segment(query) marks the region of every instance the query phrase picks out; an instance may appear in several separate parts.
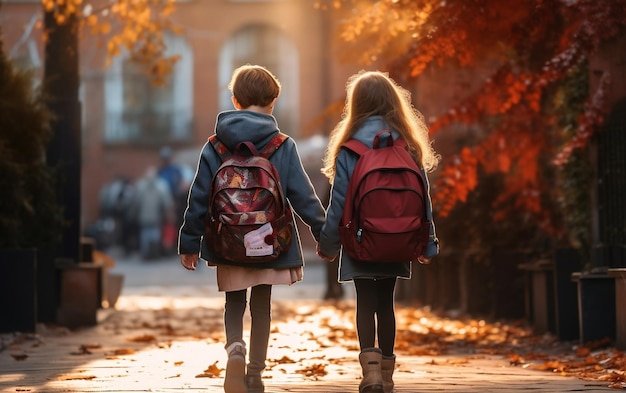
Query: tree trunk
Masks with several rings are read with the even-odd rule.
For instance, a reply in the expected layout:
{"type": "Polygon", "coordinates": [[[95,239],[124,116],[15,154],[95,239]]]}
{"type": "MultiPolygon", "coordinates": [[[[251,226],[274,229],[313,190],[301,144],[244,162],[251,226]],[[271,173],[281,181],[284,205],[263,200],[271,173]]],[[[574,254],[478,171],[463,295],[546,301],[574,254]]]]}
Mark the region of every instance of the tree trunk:
{"type": "Polygon", "coordinates": [[[48,35],[45,47],[44,89],[49,102],[49,108],[55,116],[51,124],[53,135],[47,150],[47,163],[58,171],[59,177],[57,188],[59,201],[64,210],[64,225],[60,255],[79,262],[80,233],[81,191],[81,121],[79,96],[78,29],[78,22],[75,15],[68,18],[66,24],[58,25],[52,13],[45,13],[45,29],[48,35]]]}

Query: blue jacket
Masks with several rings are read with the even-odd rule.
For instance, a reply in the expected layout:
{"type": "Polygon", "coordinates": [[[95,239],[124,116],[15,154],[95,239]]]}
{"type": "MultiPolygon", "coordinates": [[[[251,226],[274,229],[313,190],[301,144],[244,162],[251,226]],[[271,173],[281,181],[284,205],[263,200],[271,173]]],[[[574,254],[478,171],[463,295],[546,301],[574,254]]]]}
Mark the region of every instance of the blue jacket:
{"type": "MultiPolygon", "coordinates": [[[[325,255],[332,256],[340,254],[341,246],[338,225],[343,213],[349,180],[359,157],[345,149],[341,149],[337,157],[336,173],[331,193],[331,198],[327,213],[326,222],[323,227],[320,242],[320,250],[325,255]]],[[[391,277],[410,278],[411,274],[411,262],[392,263],[384,262],[379,263],[371,262],[366,263],[355,261],[345,253],[341,253],[339,269],[339,281],[343,282],[358,278],[387,278],[391,277]]],[[[353,137],[371,148],[376,134],[379,130],[390,129],[381,116],[373,116],[367,120],[357,131],[353,137]]],[[[426,208],[428,217],[431,221],[429,244],[424,254],[425,258],[437,255],[439,251],[434,224],[432,220],[432,207],[429,194],[426,208]]],[[[427,188],[429,192],[428,179],[425,172],[423,172],[427,188]]],[[[393,138],[397,139],[399,135],[396,131],[392,130],[393,138]]]]}
{"type": "MultiPolygon", "coordinates": [[[[221,163],[220,159],[211,144],[207,142],[202,149],[194,179],[190,189],[187,208],[184,214],[184,220],[179,233],[179,254],[196,254],[200,252],[200,257],[210,264],[230,264],[219,255],[213,254],[207,247],[203,238],[212,178],[221,163]]],[[[324,221],[325,211],[302,165],[294,140],[289,137],[272,156],[270,160],[278,170],[284,194],[293,211],[308,225],[315,239],[319,240],[320,234],[324,221]]],[[[232,151],[239,142],[250,141],[260,150],[266,145],[279,130],[274,116],[246,110],[235,110],[218,113],[215,132],[218,138],[232,151]]],[[[294,233],[289,250],[279,256],[276,260],[254,266],[268,268],[286,268],[303,266],[302,250],[294,216],[294,233]]]]}

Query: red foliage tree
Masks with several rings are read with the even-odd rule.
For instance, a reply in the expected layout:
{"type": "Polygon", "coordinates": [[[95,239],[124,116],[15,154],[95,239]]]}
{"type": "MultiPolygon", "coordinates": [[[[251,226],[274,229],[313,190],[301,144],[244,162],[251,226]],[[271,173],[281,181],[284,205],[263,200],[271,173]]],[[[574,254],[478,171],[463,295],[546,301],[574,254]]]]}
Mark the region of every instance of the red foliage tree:
{"type": "Polygon", "coordinates": [[[496,221],[521,211],[538,227],[556,236],[562,229],[553,204],[554,180],[545,171],[565,164],[574,150],[584,147],[601,124],[604,90],[611,76],[605,74],[597,90],[588,92],[586,103],[577,115],[577,130],[567,139],[559,131],[559,114],[554,105],[559,84],[586,63],[589,56],[603,43],[626,31],[626,3],[620,0],[608,1],[586,0],[410,0],[336,0],[318,2],[318,7],[333,7],[346,13],[340,28],[341,39],[350,44],[346,56],[364,63],[382,65],[397,81],[408,82],[420,76],[430,67],[456,67],[473,69],[488,60],[494,70],[479,89],[430,124],[431,133],[435,134],[444,128],[459,125],[471,126],[482,130],[474,145],[463,147],[456,155],[444,158],[433,189],[433,201],[439,216],[445,217],[479,185],[482,174],[499,174],[502,178],[501,186],[492,202],[492,218],[496,221]]]}

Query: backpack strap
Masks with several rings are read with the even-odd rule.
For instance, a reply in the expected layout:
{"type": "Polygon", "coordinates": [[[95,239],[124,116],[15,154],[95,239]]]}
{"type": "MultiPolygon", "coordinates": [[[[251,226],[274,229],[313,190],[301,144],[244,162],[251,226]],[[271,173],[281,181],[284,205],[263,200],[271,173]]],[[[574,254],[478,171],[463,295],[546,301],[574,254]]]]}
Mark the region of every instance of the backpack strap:
{"type": "MultiPolygon", "coordinates": [[[[240,145],[244,146],[254,155],[259,155],[267,159],[271,157],[288,137],[285,133],[278,132],[265,146],[259,153],[251,142],[240,142],[235,149],[240,149],[240,145]]],[[[217,137],[215,133],[208,138],[208,140],[212,145],[222,161],[222,162],[233,154],[217,137]]]]}
{"type": "Polygon", "coordinates": [[[262,156],[268,160],[278,149],[282,144],[282,143],[288,139],[287,135],[279,131],[264,147],[259,153],[262,156]]]}
{"type": "Polygon", "coordinates": [[[215,133],[208,138],[209,144],[210,142],[216,152],[219,156],[222,162],[226,159],[231,155],[231,153],[228,149],[225,144],[223,144],[217,137],[215,133]]]}
{"type": "Polygon", "coordinates": [[[350,139],[341,146],[345,148],[360,156],[367,152],[370,148],[362,142],[356,139],[352,138],[353,139],[350,139]]]}

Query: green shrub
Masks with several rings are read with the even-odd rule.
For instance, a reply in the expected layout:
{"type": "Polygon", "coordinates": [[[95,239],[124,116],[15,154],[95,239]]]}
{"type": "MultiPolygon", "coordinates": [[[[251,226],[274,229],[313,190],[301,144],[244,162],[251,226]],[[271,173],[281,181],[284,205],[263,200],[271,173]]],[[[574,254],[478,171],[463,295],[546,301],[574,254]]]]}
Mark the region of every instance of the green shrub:
{"type": "Polygon", "coordinates": [[[34,89],[32,75],[28,72],[17,70],[4,53],[0,30],[0,194],[0,248],[54,248],[60,242],[62,225],[62,211],[57,199],[55,170],[46,165],[46,148],[51,136],[51,115],[40,92],[34,89]]]}

